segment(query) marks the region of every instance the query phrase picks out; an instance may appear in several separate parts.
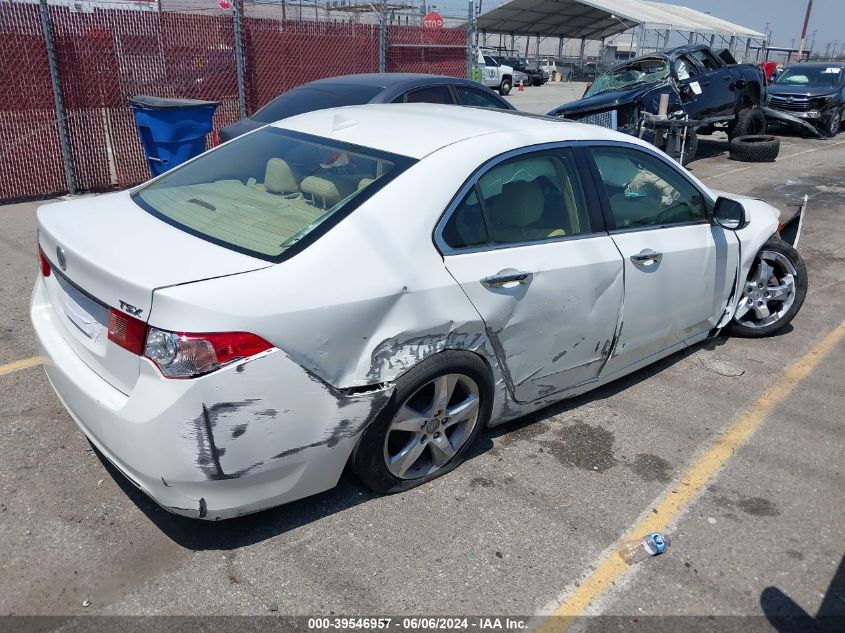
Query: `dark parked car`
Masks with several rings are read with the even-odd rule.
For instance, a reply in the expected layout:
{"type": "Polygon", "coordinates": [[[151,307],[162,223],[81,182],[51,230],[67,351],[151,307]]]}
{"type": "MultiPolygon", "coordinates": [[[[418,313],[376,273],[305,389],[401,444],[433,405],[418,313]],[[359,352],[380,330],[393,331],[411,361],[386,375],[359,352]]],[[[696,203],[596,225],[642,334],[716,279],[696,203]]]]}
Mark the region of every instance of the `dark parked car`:
{"type": "Polygon", "coordinates": [[[307,83],[292,89],[275,98],[249,117],[222,128],[219,132],[219,141],[224,142],[269,123],[307,112],[341,106],[378,103],[425,102],[515,110],[513,106],[490,89],[470,80],[445,76],[405,73],[381,73],[331,77],[307,83]]]}
{"type": "Polygon", "coordinates": [[[582,65],[576,62],[566,62],[557,65],[558,71],[561,75],[563,81],[592,81],[599,75],[607,71],[613,65],[608,62],[587,62],[582,65]]]}
{"type": "Polygon", "coordinates": [[[501,63],[512,67],[515,71],[519,71],[528,75],[531,85],[536,86],[544,85],[549,79],[548,73],[542,70],[538,63],[532,63],[523,58],[517,57],[501,57],[501,63]]]}
{"type": "MultiPolygon", "coordinates": [[[[765,130],[766,119],[761,106],[765,88],[762,72],[759,67],[749,64],[737,64],[725,50],[717,56],[705,45],[692,45],[642,56],[615,65],[595,79],[580,100],[565,104],[551,111],[549,115],[598,124],[634,135],[639,133],[642,112],[657,113],[660,96],[669,93],[669,114],[679,112],[696,121],[701,133],[714,131],[716,125],[725,126],[730,137],[752,134],[762,134],[765,130]]],[[[687,136],[686,158],[691,161],[697,147],[696,127],[691,127],[687,136]]]]}
{"type": "MultiPolygon", "coordinates": [[[[835,136],[840,130],[845,102],[845,62],[830,62],[810,63],[802,62],[788,67],[768,88],[768,105],[770,109],[800,119],[799,124],[809,123],[829,137],[835,136]]],[[[771,117],[779,121],[790,122],[789,118],[774,115],[774,113],[766,112],[771,117]]]]}

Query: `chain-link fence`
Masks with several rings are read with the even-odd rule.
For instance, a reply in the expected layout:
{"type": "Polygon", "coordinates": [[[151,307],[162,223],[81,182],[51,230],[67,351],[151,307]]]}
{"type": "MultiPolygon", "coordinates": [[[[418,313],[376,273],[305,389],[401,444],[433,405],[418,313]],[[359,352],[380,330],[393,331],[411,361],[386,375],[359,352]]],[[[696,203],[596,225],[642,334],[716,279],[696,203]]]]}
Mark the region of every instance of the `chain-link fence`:
{"type": "Polygon", "coordinates": [[[98,191],[135,185],[149,176],[128,100],[136,94],[220,101],[213,123],[217,129],[240,118],[239,94],[243,95],[246,115],[251,113],[279,94],[304,82],[335,75],[375,72],[419,72],[467,76],[467,34],[463,28],[424,29],[419,26],[391,23],[379,15],[338,19],[335,12],[314,10],[310,17],[290,3],[280,5],[281,12],[252,10],[238,20],[239,5],[222,12],[214,1],[185,3],[178,11],[171,2],[164,11],[160,3],[142,7],[114,4],[52,1],[49,6],[36,0],[0,0],[0,200],[24,199],[78,191],[98,191]]]}

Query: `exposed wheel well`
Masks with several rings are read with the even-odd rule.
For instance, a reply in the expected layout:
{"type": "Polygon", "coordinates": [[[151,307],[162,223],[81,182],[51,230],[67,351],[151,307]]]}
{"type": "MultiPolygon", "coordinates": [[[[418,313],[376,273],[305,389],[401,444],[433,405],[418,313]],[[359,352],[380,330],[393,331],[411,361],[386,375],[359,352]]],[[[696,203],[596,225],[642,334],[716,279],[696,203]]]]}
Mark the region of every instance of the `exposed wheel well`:
{"type": "Polygon", "coordinates": [[[743,92],[741,104],[741,108],[750,108],[762,105],[761,100],[761,90],[759,84],[756,82],[749,82],[746,86],[743,92]]]}

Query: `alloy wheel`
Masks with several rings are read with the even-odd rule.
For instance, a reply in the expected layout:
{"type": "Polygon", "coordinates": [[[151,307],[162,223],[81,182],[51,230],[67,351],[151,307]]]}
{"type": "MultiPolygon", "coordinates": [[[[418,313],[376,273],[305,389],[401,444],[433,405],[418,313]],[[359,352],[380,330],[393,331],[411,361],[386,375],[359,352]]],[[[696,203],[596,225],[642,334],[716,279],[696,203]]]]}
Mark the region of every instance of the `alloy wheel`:
{"type": "Polygon", "coordinates": [[[739,324],[751,328],[762,328],[772,324],[784,317],[795,301],[797,272],[792,262],[784,254],[774,251],[761,251],[758,255],[751,273],[744,286],[742,296],[737,306],[734,318],[739,324]]]}
{"type": "Polygon", "coordinates": [[[386,466],[392,475],[400,479],[415,479],[427,476],[447,465],[472,436],[478,422],[480,407],[480,392],[478,384],[471,377],[461,374],[446,374],[429,381],[403,402],[389,424],[384,443],[384,457],[386,466]]]}

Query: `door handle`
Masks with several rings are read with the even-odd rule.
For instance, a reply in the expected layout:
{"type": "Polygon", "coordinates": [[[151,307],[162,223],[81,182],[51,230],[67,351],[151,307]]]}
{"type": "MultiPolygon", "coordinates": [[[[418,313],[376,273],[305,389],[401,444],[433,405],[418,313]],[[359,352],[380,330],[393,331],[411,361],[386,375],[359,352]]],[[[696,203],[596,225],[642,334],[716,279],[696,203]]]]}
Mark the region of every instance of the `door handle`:
{"type": "Polygon", "coordinates": [[[630,256],[630,260],[635,264],[647,264],[652,263],[656,264],[660,262],[662,258],[662,254],[649,249],[643,249],[640,253],[630,256]]]}
{"type": "Polygon", "coordinates": [[[482,284],[489,287],[500,287],[510,283],[529,284],[533,278],[533,273],[529,272],[518,271],[513,273],[491,275],[480,280],[482,284]]]}

